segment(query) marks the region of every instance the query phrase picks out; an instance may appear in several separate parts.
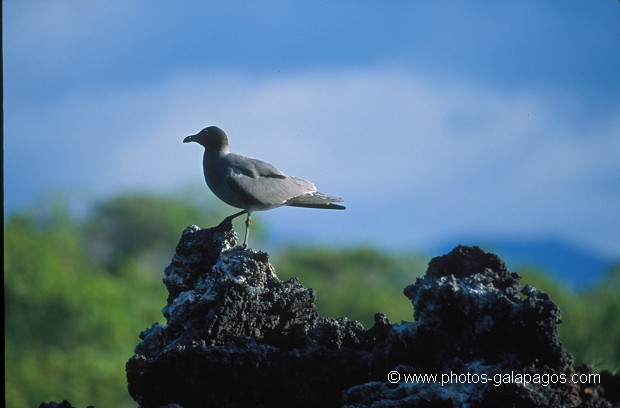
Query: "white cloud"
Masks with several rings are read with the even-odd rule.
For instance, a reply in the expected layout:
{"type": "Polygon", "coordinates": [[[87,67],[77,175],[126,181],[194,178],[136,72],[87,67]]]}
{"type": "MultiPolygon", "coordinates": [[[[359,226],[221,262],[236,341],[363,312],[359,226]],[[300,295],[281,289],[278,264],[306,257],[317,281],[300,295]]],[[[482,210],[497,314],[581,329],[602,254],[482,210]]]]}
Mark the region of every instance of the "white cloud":
{"type": "Polygon", "coordinates": [[[183,137],[213,123],[228,131],[233,151],[272,162],[287,173],[312,179],[322,191],[347,198],[347,213],[301,216],[293,209],[262,215],[278,231],[288,222],[302,234],[288,226],[289,234],[319,237],[323,234],[346,240],[379,241],[388,245],[427,244],[449,234],[488,232],[522,235],[558,235],[616,255],[620,246],[620,214],[615,204],[620,201],[620,143],[620,123],[616,118],[586,129],[573,129],[571,118],[583,110],[577,98],[540,89],[506,92],[475,84],[445,82],[398,69],[378,67],[366,69],[308,73],[274,78],[252,77],[234,73],[184,72],[149,85],[90,94],[75,95],[39,114],[36,122],[26,121],[31,112],[22,112],[7,121],[7,134],[17,137],[8,146],[18,151],[29,141],[45,150],[28,152],[34,171],[43,167],[50,184],[76,179],[87,188],[105,191],[136,186],[166,189],[200,179],[201,151],[197,145],[182,145],[183,137]]]}

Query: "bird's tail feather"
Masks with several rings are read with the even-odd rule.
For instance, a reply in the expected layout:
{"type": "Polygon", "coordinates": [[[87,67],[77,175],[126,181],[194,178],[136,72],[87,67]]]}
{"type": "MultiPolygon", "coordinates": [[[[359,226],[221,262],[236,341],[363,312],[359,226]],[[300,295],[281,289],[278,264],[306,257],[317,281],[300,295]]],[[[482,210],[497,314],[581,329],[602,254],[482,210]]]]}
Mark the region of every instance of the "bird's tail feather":
{"type": "Polygon", "coordinates": [[[338,202],[343,202],[343,199],[341,198],[329,196],[318,192],[312,192],[314,193],[298,196],[293,198],[287,201],[285,205],[290,206],[310,208],[329,209],[345,209],[347,207],[333,203],[338,202]]]}

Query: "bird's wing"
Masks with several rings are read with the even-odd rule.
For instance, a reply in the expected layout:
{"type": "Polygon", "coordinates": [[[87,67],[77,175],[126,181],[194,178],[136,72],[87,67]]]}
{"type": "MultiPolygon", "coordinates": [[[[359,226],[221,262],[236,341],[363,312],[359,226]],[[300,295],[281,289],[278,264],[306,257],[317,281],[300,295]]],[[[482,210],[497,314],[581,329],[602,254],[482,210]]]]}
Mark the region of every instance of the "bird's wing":
{"type": "Polygon", "coordinates": [[[251,178],[267,177],[280,178],[286,178],[286,175],[274,166],[266,162],[259,160],[249,158],[232,153],[225,156],[234,173],[244,175],[251,178]]]}
{"type": "Polygon", "coordinates": [[[230,189],[234,191],[248,206],[275,206],[282,205],[292,198],[302,195],[311,193],[316,191],[314,184],[306,180],[295,177],[290,177],[283,173],[271,164],[255,159],[250,159],[235,155],[229,158],[232,170],[230,176],[227,181],[230,189]]]}

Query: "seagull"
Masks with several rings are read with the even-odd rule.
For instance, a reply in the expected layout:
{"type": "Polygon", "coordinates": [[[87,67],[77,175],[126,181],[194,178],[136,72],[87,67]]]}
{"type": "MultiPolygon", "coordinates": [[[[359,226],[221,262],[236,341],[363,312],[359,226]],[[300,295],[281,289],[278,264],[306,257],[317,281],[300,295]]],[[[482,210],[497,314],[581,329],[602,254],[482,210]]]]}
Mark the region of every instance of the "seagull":
{"type": "Polygon", "coordinates": [[[235,154],[230,152],[228,138],[223,130],[215,126],[209,126],[194,135],[185,137],[183,143],[196,142],[205,148],[203,159],[203,170],[206,183],[213,193],[225,203],[243,210],[226,218],[223,222],[228,222],[241,215],[248,214],[245,222],[246,228],[243,248],[247,248],[251,221],[251,212],[268,210],[282,206],[288,206],[312,208],[344,210],[346,207],[334,203],[343,201],[343,199],[326,195],[319,192],[313,183],[304,179],[287,175],[269,163],[235,154]]]}

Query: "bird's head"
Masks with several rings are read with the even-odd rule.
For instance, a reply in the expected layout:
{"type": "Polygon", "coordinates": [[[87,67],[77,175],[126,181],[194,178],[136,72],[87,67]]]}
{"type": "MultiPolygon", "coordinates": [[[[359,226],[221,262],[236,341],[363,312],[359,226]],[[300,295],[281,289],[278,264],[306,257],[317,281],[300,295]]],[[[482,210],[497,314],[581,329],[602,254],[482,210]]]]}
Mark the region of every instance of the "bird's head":
{"type": "Polygon", "coordinates": [[[205,147],[206,152],[212,152],[219,151],[228,152],[228,145],[229,147],[228,139],[224,131],[214,125],[203,129],[195,135],[187,136],[183,141],[184,143],[195,142],[205,147]]]}

